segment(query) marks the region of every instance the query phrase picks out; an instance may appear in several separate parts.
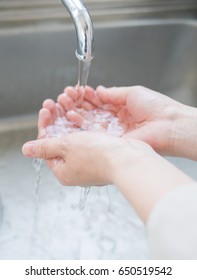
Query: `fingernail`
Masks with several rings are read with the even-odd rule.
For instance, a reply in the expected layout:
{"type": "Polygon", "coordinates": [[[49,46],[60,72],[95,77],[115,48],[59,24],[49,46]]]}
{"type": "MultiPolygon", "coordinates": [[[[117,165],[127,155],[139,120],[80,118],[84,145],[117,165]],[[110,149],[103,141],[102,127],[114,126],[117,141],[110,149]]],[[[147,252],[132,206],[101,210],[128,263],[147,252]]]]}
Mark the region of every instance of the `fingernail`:
{"type": "Polygon", "coordinates": [[[30,142],[25,143],[22,148],[22,151],[25,156],[30,157],[34,155],[35,153],[35,143],[34,141],[30,141],[30,142]]]}

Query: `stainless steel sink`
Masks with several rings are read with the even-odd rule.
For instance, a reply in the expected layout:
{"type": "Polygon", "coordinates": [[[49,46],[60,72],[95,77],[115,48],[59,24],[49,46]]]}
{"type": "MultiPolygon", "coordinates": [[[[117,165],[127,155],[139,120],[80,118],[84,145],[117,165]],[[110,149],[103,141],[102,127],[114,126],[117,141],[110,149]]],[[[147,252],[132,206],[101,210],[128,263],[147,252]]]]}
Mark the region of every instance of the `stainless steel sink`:
{"type": "MultiPolygon", "coordinates": [[[[89,81],[89,85],[96,86],[102,84],[107,86],[120,85],[132,85],[141,84],[167,94],[177,99],[189,104],[197,104],[196,94],[197,82],[196,78],[197,66],[196,48],[197,46],[197,20],[143,20],[114,25],[95,28],[96,46],[95,58],[92,63],[89,81]]],[[[77,61],[74,55],[75,45],[75,36],[73,28],[68,30],[61,26],[54,26],[43,28],[34,28],[21,31],[17,30],[0,30],[0,82],[1,86],[0,91],[0,117],[3,118],[37,113],[43,100],[48,97],[56,98],[66,85],[75,85],[77,82],[77,61]]]]}
{"type": "MultiPolygon", "coordinates": [[[[197,38],[197,2],[191,0],[187,1],[181,0],[176,1],[160,0],[156,3],[152,0],[143,0],[139,3],[135,0],[109,0],[105,1],[93,0],[85,1],[92,16],[95,28],[96,49],[90,73],[89,84],[95,87],[100,83],[107,86],[120,85],[132,85],[141,84],[172,96],[189,104],[196,104],[196,90],[197,84],[196,80],[197,62],[196,54],[197,38]]],[[[76,47],[76,39],[73,24],[60,1],[54,0],[37,1],[31,0],[11,0],[0,2],[0,69],[0,118],[13,117],[36,114],[40,107],[43,100],[49,97],[56,98],[66,85],[75,85],[77,81],[78,64],[74,54],[76,47]]]]}
{"type": "MultiPolygon", "coordinates": [[[[45,98],[56,98],[66,85],[75,85],[77,81],[77,61],[74,55],[76,44],[74,29],[70,23],[65,24],[60,17],[61,11],[57,8],[55,21],[46,17],[44,22],[33,19],[27,23],[28,18],[24,16],[22,22],[17,19],[17,12],[13,21],[9,11],[9,16],[7,22],[1,18],[0,25],[0,158],[0,192],[2,207],[0,204],[0,259],[27,259],[31,258],[50,259],[114,259],[145,259],[150,257],[145,231],[143,226],[132,209],[114,187],[105,188],[101,190],[93,188],[88,197],[84,210],[79,210],[76,206],[80,198],[81,188],[64,188],[58,184],[56,180],[47,168],[43,168],[38,198],[40,211],[36,211],[35,181],[36,175],[31,161],[23,157],[21,153],[21,147],[24,142],[36,137],[36,125],[37,113],[42,103],[45,98]]],[[[97,0],[89,4],[95,19],[95,32],[96,44],[95,57],[92,64],[88,83],[94,87],[100,84],[107,86],[126,86],[140,84],[166,94],[177,100],[193,106],[197,105],[197,58],[196,54],[197,44],[197,22],[194,11],[185,13],[183,8],[180,16],[161,17],[161,12],[154,17],[145,16],[148,12],[141,6],[141,18],[134,8],[128,9],[129,1],[125,1],[125,14],[118,18],[116,10],[112,11],[108,20],[106,14],[101,18],[101,5],[97,0]]],[[[196,163],[188,160],[171,158],[170,160],[183,170],[196,179],[196,163]]],[[[108,5],[112,5],[113,1],[107,1],[108,5]]],[[[40,1],[33,1],[35,6],[40,1]]]]}

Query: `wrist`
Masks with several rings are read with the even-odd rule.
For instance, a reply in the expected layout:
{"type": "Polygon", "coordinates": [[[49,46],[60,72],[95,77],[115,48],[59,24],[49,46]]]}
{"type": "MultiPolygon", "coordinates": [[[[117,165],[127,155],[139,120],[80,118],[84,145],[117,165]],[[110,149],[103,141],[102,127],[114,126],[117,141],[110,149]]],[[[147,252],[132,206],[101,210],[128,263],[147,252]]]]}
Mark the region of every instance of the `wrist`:
{"type": "MultiPolygon", "coordinates": [[[[121,181],[123,176],[124,178],[124,172],[128,173],[130,171],[131,175],[130,181],[132,182],[133,178],[133,172],[137,177],[139,172],[141,175],[141,167],[145,164],[147,164],[150,158],[154,158],[156,156],[157,158],[157,156],[156,152],[152,149],[153,148],[144,142],[134,139],[130,142],[127,142],[123,140],[123,144],[122,144],[117,147],[113,147],[116,149],[111,149],[107,151],[108,164],[107,164],[109,173],[108,171],[109,176],[108,177],[111,183],[116,185],[120,178],[121,181]]],[[[139,177],[141,176],[140,174],[139,177]]]]}
{"type": "Polygon", "coordinates": [[[178,116],[173,122],[169,133],[168,150],[168,154],[173,155],[171,156],[176,156],[189,158],[193,160],[197,160],[197,109],[189,106],[183,105],[180,109],[178,116]]]}
{"type": "Polygon", "coordinates": [[[138,214],[141,219],[146,222],[152,210],[158,201],[168,192],[184,184],[192,183],[192,179],[179,170],[152,150],[153,149],[147,147],[139,149],[135,147],[131,148],[126,150],[119,157],[119,161],[113,161],[112,166],[113,173],[112,182],[132,205],[138,214]]]}

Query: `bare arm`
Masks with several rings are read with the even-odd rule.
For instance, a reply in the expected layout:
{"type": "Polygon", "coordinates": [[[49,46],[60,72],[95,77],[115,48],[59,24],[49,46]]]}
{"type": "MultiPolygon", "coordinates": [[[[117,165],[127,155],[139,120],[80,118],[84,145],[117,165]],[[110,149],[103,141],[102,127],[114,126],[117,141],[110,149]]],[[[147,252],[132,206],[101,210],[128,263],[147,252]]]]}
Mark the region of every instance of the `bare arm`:
{"type": "Polygon", "coordinates": [[[157,154],[153,152],[151,153],[143,153],[132,162],[130,161],[131,156],[129,151],[123,156],[119,155],[119,160],[113,165],[114,171],[113,182],[119,189],[124,195],[134,208],[142,220],[146,223],[148,219],[151,212],[157,203],[169,192],[181,186],[192,182],[192,179],[191,179],[179,170],[157,154]]]}

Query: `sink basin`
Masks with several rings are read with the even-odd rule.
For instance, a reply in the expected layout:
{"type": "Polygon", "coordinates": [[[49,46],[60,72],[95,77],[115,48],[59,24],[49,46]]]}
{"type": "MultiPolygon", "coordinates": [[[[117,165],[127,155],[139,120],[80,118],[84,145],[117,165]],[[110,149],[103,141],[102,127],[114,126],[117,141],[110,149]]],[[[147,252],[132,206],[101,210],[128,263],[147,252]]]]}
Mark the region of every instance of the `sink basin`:
{"type": "MultiPolygon", "coordinates": [[[[56,98],[66,85],[75,85],[77,81],[77,61],[74,55],[76,43],[74,31],[72,26],[58,22],[45,25],[35,25],[0,29],[0,135],[1,139],[0,148],[0,193],[1,199],[0,212],[0,259],[148,259],[150,255],[144,227],[132,208],[119,193],[114,186],[110,186],[102,188],[92,188],[86,200],[84,209],[80,209],[80,202],[84,195],[80,187],[73,188],[60,186],[46,166],[42,168],[40,184],[38,188],[39,175],[32,165],[32,161],[23,157],[21,153],[21,147],[24,142],[36,137],[36,125],[37,113],[42,103],[45,98],[56,98]]],[[[95,27],[96,48],[88,83],[94,87],[100,84],[107,86],[126,86],[140,84],[161,92],[189,105],[197,105],[197,59],[196,55],[197,43],[197,20],[193,19],[149,19],[116,21],[103,23],[98,22],[95,27]]],[[[183,159],[169,158],[172,162],[191,176],[196,179],[196,163],[183,159]]]]}
{"type": "MultiPolygon", "coordinates": [[[[96,49],[90,72],[89,84],[95,86],[102,84],[107,86],[132,85],[140,84],[149,87],[167,94],[177,99],[189,104],[197,104],[197,99],[195,94],[197,86],[196,74],[197,68],[196,48],[197,44],[197,27],[196,20],[140,20],[110,26],[110,22],[106,27],[95,27],[96,49]]],[[[76,39],[73,29],[55,25],[50,27],[30,28],[13,29],[0,31],[0,59],[1,63],[0,72],[0,82],[1,86],[0,91],[1,100],[0,105],[0,117],[5,118],[13,116],[20,116],[26,114],[36,114],[43,100],[48,97],[56,98],[66,85],[75,85],[77,82],[77,61],[74,55],[74,51],[76,46],[76,39]]]]}
{"type": "Polygon", "coordinates": [[[21,153],[21,145],[28,139],[33,139],[36,133],[34,129],[22,129],[24,130],[10,131],[1,133],[0,158],[0,203],[0,236],[0,259],[88,259],[149,259],[150,255],[144,227],[134,211],[114,186],[96,187],[91,187],[87,199],[83,189],[79,187],[64,187],[60,185],[52,174],[45,165],[44,165],[39,173],[39,163],[34,166],[37,166],[37,173],[33,165],[32,160],[24,158],[21,153]]]}

